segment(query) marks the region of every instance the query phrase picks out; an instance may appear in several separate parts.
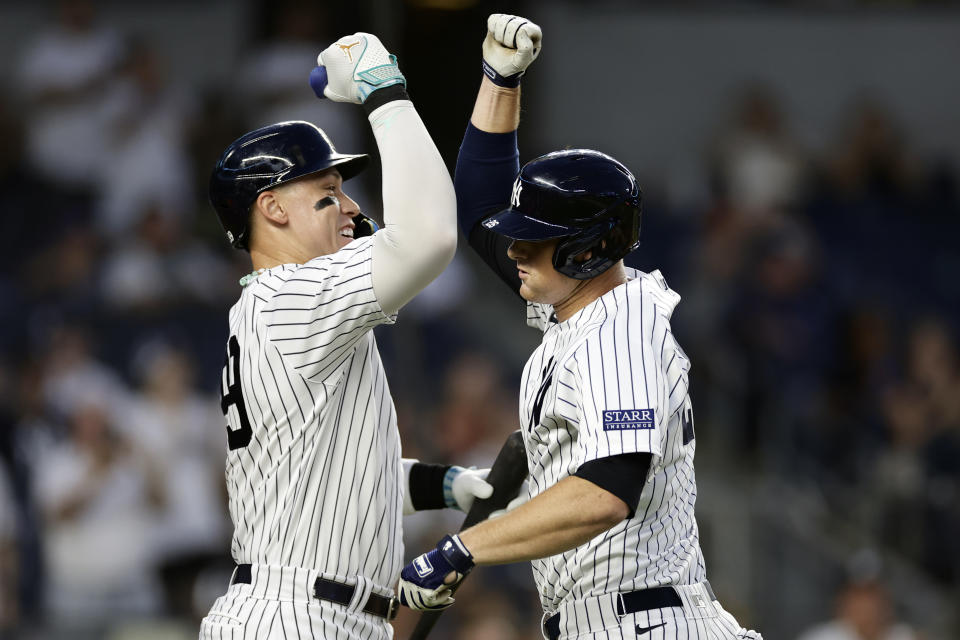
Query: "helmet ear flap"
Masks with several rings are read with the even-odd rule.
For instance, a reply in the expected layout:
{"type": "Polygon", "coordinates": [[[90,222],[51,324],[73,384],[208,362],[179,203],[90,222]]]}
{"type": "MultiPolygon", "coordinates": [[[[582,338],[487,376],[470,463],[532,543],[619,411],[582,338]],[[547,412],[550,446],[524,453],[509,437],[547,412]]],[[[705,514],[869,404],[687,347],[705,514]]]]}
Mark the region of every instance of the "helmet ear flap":
{"type": "Polygon", "coordinates": [[[569,277],[577,279],[588,279],[602,274],[638,245],[636,239],[640,232],[635,226],[628,226],[621,215],[611,215],[581,232],[560,241],[554,253],[553,263],[556,270],[569,277]],[[589,251],[591,255],[587,260],[576,261],[577,256],[589,251]]]}
{"type": "Polygon", "coordinates": [[[562,240],[555,249],[553,260],[554,267],[559,272],[569,277],[580,280],[589,279],[599,275],[611,267],[618,260],[612,258],[609,237],[615,226],[615,219],[606,219],[575,235],[562,240]],[[590,252],[590,258],[578,262],[576,258],[586,252],[590,252]]]}

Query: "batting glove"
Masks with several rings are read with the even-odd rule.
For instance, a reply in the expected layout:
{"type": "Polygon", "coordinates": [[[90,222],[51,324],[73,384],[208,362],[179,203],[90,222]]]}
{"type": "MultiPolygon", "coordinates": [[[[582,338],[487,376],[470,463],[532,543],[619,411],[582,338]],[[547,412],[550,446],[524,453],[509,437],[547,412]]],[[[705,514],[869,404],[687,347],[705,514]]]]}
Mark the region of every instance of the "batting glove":
{"type": "Polygon", "coordinates": [[[517,497],[511,500],[504,509],[501,509],[491,512],[487,519],[493,519],[504,515],[510,512],[529,501],[529,494],[527,482],[525,481],[522,486],[517,497]]]}
{"type": "Polygon", "coordinates": [[[459,509],[464,512],[468,512],[476,498],[485,499],[491,497],[494,488],[485,480],[489,473],[490,469],[468,469],[458,466],[451,466],[444,476],[443,487],[444,499],[447,507],[459,509]]]}
{"type": "Polygon", "coordinates": [[[397,58],[388,52],[382,43],[375,35],[360,32],[341,38],[319,54],[317,61],[319,66],[314,69],[310,76],[310,84],[318,97],[325,97],[338,102],[363,103],[373,91],[398,84],[406,85],[406,81],[397,65],[397,58]]]}
{"type": "Polygon", "coordinates": [[[447,535],[440,541],[435,549],[416,558],[402,570],[397,590],[400,603],[412,609],[421,610],[438,610],[447,608],[453,604],[452,590],[474,567],[473,557],[457,535],[447,535]],[[455,579],[449,583],[444,582],[451,572],[455,574],[455,579]]]}
{"type": "Polygon", "coordinates": [[[542,33],[540,27],[522,17],[505,14],[491,14],[488,19],[488,31],[483,44],[483,73],[498,86],[513,87],[518,86],[522,75],[541,51],[542,33]]]}

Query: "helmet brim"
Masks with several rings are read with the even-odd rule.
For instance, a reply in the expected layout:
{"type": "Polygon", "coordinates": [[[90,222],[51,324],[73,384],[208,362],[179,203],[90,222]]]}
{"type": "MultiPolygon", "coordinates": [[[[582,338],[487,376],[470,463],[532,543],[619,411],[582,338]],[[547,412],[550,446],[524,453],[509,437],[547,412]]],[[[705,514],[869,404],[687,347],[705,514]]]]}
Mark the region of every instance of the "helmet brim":
{"type": "Polygon", "coordinates": [[[490,215],[481,221],[481,225],[488,230],[515,240],[532,241],[540,241],[567,236],[575,233],[577,229],[568,226],[551,223],[529,216],[512,207],[490,215]]]}
{"type": "Polygon", "coordinates": [[[370,157],[366,154],[358,154],[354,155],[346,154],[336,154],[331,157],[325,168],[312,172],[313,173],[336,167],[344,181],[351,179],[363,171],[369,165],[370,157]]]}

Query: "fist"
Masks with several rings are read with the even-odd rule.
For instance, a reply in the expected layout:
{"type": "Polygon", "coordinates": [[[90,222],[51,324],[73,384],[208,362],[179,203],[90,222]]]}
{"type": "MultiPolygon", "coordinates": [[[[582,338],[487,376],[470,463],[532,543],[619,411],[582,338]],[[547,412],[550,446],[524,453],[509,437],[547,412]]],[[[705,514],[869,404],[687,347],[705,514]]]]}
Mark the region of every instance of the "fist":
{"type": "Polygon", "coordinates": [[[422,610],[438,610],[447,608],[454,603],[453,592],[474,566],[473,557],[457,535],[448,536],[441,540],[435,549],[416,558],[402,570],[397,590],[400,603],[413,609],[422,610]]]}
{"type": "Polygon", "coordinates": [[[488,19],[488,31],[483,44],[484,73],[494,82],[506,86],[517,86],[519,79],[541,50],[542,34],[539,26],[522,17],[505,14],[491,14],[488,19]]]}
{"type": "Polygon", "coordinates": [[[493,487],[485,480],[489,473],[490,469],[468,469],[458,466],[451,466],[444,478],[444,498],[448,507],[458,509],[464,512],[469,512],[475,498],[486,499],[492,495],[493,487]]]}
{"type": "Polygon", "coordinates": [[[318,97],[324,97],[339,102],[363,103],[374,90],[398,84],[405,84],[405,79],[398,68],[396,56],[391,55],[377,37],[371,34],[359,32],[341,38],[319,54],[317,61],[319,66],[312,71],[310,78],[310,83],[318,97]]]}

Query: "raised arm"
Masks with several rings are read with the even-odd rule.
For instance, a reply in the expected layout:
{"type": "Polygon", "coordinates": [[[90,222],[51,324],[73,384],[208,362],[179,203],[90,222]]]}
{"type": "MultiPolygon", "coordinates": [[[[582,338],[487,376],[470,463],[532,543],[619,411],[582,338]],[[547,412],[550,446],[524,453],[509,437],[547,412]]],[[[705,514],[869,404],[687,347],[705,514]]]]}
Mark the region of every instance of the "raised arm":
{"type": "Polygon", "coordinates": [[[508,240],[483,228],[479,223],[485,216],[508,206],[513,182],[519,170],[519,156],[517,141],[520,107],[520,77],[540,52],[541,34],[538,26],[522,18],[495,13],[488,20],[488,32],[483,44],[483,77],[471,118],[460,149],[455,173],[458,219],[461,229],[471,245],[491,268],[514,292],[518,293],[520,283],[515,265],[506,255],[508,240]]]}
{"type": "Polygon", "coordinates": [[[310,78],[314,90],[333,100],[361,103],[367,112],[381,156],[383,180],[384,229],[374,235],[372,274],[374,292],[384,312],[390,315],[398,310],[438,276],[451,260],[456,250],[455,197],[449,174],[439,152],[405,91],[405,81],[396,64],[396,57],[389,54],[377,38],[370,34],[359,33],[338,40],[320,55],[320,66],[310,78]]]}

